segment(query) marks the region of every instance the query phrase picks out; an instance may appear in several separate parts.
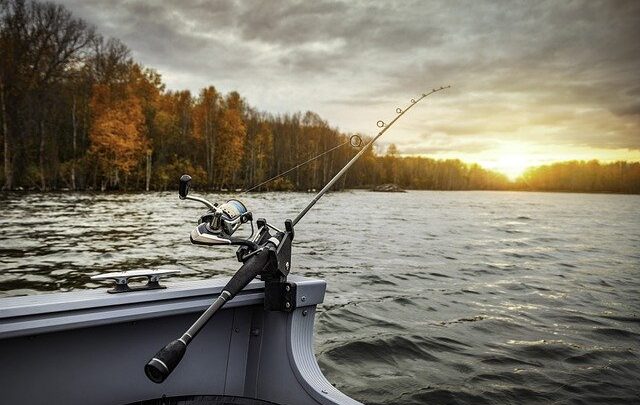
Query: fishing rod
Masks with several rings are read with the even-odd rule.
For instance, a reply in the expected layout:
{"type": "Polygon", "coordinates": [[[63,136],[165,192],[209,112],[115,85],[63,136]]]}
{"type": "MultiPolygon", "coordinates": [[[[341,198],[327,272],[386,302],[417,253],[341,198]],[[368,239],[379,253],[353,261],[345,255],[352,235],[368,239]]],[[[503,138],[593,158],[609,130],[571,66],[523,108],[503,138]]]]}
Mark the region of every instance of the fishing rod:
{"type": "MultiPolygon", "coordinates": [[[[257,276],[265,283],[265,294],[264,305],[266,310],[289,312],[295,310],[295,284],[286,282],[291,266],[291,246],[295,235],[294,227],[318,201],[374,143],[402,116],[416,104],[430,95],[451,87],[447,86],[434,89],[417,99],[412,99],[408,107],[396,109],[397,116],[387,125],[381,120],[375,124],[382,129],[321,189],[293,220],[289,219],[284,221],[285,229],[281,230],[270,224],[263,218],[257,219],[257,233],[254,228],[253,215],[242,202],[234,198],[222,204],[212,203],[203,198],[188,195],[192,178],[188,175],[184,175],[180,178],[179,189],[179,199],[198,201],[208,207],[208,212],[201,216],[196,227],[190,234],[190,241],[195,244],[211,246],[228,245],[240,246],[236,252],[237,259],[244,264],[232,277],[215,300],[189,328],[177,339],[169,343],[154,355],[144,367],[145,373],[150,380],[156,383],[162,383],[178,365],[186,352],[188,346],[216,312],[243,290],[257,276]],[[231,236],[244,223],[251,223],[251,235],[244,239],[231,236]]],[[[329,150],[302,163],[298,167],[322,156],[329,152],[329,150]]],[[[281,174],[246,191],[253,189],[285,174],[281,174]]],[[[334,150],[346,143],[330,149],[334,150]]]]}

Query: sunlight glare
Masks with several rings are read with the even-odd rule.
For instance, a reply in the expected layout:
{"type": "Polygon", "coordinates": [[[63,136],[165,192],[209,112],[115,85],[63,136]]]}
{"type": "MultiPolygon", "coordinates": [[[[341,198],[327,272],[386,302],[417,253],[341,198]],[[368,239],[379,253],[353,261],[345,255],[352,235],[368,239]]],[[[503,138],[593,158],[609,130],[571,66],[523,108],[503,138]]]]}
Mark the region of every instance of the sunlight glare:
{"type": "Polygon", "coordinates": [[[527,168],[536,165],[524,154],[503,154],[497,158],[494,169],[506,175],[510,180],[514,180],[521,175],[527,168]]]}
{"type": "Polygon", "coordinates": [[[516,144],[512,143],[504,146],[494,151],[492,158],[482,162],[486,167],[500,172],[506,175],[512,181],[517,179],[527,168],[541,164],[540,159],[533,154],[526,150],[527,146],[523,144],[516,144]]]}

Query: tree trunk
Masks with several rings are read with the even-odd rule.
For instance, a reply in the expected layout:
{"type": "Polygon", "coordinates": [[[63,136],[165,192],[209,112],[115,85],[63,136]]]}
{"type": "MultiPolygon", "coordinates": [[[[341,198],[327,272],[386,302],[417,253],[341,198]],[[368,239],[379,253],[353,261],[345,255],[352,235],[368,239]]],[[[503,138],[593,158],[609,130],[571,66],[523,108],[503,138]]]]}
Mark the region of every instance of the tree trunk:
{"type": "Polygon", "coordinates": [[[93,172],[93,182],[92,189],[93,191],[97,190],[97,164],[94,163],[93,172]]]}
{"type": "Polygon", "coordinates": [[[209,187],[212,185],[213,177],[213,170],[212,165],[213,163],[211,155],[211,148],[212,148],[210,136],[209,119],[209,115],[207,110],[205,113],[205,124],[204,131],[206,162],[207,180],[209,187]]]}
{"type": "Polygon", "coordinates": [[[217,180],[218,180],[218,165],[215,164],[216,150],[216,141],[212,135],[211,140],[211,184],[215,185],[217,180]]]}
{"type": "Polygon", "coordinates": [[[77,151],[77,127],[78,127],[77,123],[76,106],[77,108],[76,99],[75,95],[73,98],[72,117],[73,136],[72,143],[73,154],[72,158],[71,173],[71,186],[72,190],[76,191],[76,175],[75,170],[77,151]]]}
{"type": "Polygon", "coordinates": [[[8,126],[5,99],[3,82],[0,80],[0,112],[2,115],[2,123],[4,154],[4,174],[5,182],[2,188],[4,190],[10,190],[14,187],[12,183],[13,177],[10,142],[9,140],[10,136],[8,126]]]}
{"type": "Polygon", "coordinates": [[[112,185],[115,189],[116,187],[119,188],[119,171],[117,167],[116,166],[114,173],[114,180],[112,184],[112,185]]]}
{"type": "Polygon", "coordinates": [[[150,186],[151,170],[151,164],[152,152],[151,150],[147,150],[146,163],[146,176],[145,191],[149,191],[150,186]]]}
{"type": "Polygon", "coordinates": [[[42,117],[40,120],[40,138],[39,153],[40,173],[41,191],[45,191],[46,187],[46,182],[44,169],[45,153],[45,127],[44,120],[42,117]]]}
{"type": "Polygon", "coordinates": [[[212,171],[210,155],[210,145],[208,137],[205,131],[205,137],[204,135],[205,143],[205,155],[206,165],[207,179],[207,183],[210,187],[212,180],[212,171]]]}
{"type": "MultiPolygon", "coordinates": [[[[296,162],[300,162],[302,159],[300,152],[299,138],[300,138],[299,134],[296,134],[294,144],[295,152],[294,150],[296,162]]],[[[300,190],[300,181],[301,171],[303,170],[297,169],[296,172],[295,189],[296,191],[300,190]]]]}

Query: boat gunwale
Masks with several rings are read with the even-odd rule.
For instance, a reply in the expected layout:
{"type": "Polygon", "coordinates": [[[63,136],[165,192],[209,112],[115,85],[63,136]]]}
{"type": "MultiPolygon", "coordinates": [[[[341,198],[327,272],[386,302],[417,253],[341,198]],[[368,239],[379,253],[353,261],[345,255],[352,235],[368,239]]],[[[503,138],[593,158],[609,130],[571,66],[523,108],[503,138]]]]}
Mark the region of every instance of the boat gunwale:
{"type": "MultiPolygon", "coordinates": [[[[108,294],[104,288],[98,289],[27,296],[0,298],[0,339],[58,331],[68,329],[142,320],[167,316],[200,312],[208,307],[212,301],[221,293],[229,278],[214,278],[212,279],[167,283],[168,289],[108,294]]],[[[296,283],[298,292],[296,302],[296,307],[316,305],[323,301],[326,284],[324,280],[306,278],[298,276],[291,276],[288,281],[296,283]]],[[[229,308],[253,305],[261,305],[264,301],[264,282],[254,280],[237,296],[224,307],[229,308]]]]}

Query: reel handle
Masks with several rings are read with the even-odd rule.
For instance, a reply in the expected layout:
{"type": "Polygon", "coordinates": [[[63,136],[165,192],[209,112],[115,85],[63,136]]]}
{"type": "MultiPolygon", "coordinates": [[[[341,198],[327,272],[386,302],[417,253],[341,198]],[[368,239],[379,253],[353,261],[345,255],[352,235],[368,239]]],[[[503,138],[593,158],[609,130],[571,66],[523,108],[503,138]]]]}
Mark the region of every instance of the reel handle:
{"type": "Polygon", "coordinates": [[[211,210],[215,212],[216,210],[216,205],[202,198],[189,196],[188,195],[190,189],[192,177],[186,174],[185,174],[180,177],[179,184],[179,197],[182,201],[186,199],[200,202],[206,206],[211,210]]]}
{"type": "Polygon", "coordinates": [[[185,174],[180,177],[179,184],[179,196],[182,200],[186,199],[190,188],[190,184],[192,179],[192,177],[186,174],[185,174]]]}

